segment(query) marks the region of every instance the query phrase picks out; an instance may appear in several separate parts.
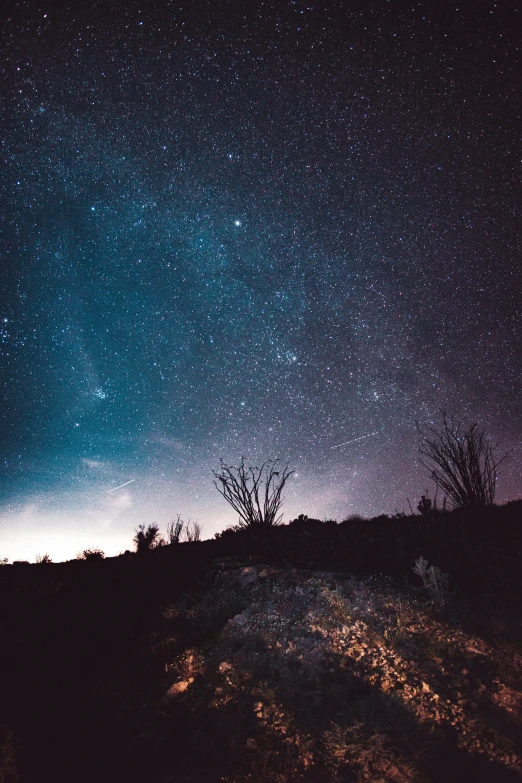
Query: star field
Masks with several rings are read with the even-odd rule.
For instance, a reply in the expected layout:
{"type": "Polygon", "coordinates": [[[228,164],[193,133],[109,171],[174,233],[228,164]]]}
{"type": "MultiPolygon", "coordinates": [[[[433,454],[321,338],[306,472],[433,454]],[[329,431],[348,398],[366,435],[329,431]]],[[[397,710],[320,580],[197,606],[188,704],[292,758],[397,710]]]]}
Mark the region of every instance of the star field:
{"type": "Polygon", "coordinates": [[[341,519],[351,513],[391,513],[418,499],[430,484],[418,462],[415,421],[436,422],[440,408],[478,422],[513,455],[503,466],[498,501],[521,497],[522,411],[519,49],[517,9],[500,3],[370,2],[310,4],[297,2],[74,3],[13,3],[3,12],[0,353],[3,400],[0,415],[0,555],[33,559],[36,550],[71,558],[82,546],[99,545],[112,555],[129,546],[137,522],[167,522],[178,513],[199,520],[206,537],[236,520],[213,487],[211,471],[218,463],[279,457],[297,471],[286,492],[286,520],[299,513],[341,519]],[[133,479],[133,483],[113,494],[110,489],[133,479]]]}

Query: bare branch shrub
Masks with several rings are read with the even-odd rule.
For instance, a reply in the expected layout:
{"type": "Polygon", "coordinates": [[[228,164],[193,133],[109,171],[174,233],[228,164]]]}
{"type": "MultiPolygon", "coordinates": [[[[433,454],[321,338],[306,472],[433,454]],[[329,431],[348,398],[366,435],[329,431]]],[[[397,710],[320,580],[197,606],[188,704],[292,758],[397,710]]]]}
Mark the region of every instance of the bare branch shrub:
{"type": "Polygon", "coordinates": [[[192,522],[189,520],[185,529],[185,542],[197,542],[201,541],[201,525],[196,522],[192,522]]]}
{"type": "Polygon", "coordinates": [[[279,459],[268,460],[259,467],[246,467],[243,456],[238,467],[228,465],[221,460],[221,470],[214,473],[216,487],[221,494],[239,515],[239,528],[273,527],[281,523],[282,515],[278,515],[283,502],[282,493],[285,483],[293,472],[289,470],[288,464],[282,470],[278,468],[279,459]]]}
{"type": "Polygon", "coordinates": [[[415,563],[413,570],[421,579],[424,587],[428,592],[432,600],[437,606],[442,607],[447,604],[452,594],[450,587],[450,577],[447,573],[443,573],[437,566],[428,566],[428,562],[422,557],[419,557],[415,563]]]}
{"type": "Polygon", "coordinates": [[[177,520],[172,522],[168,523],[167,528],[167,540],[168,544],[175,544],[179,543],[183,529],[185,523],[178,513],[177,520]]]}
{"type": "Polygon", "coordinates": [[[417,429],[423,440],[418,452],[429,461],[427,463],[421,459],[421,463],[426,469],[438,487],[449,497],[455,508],[476,507],[483,507],[493,504],[495,495],[498,467],[508,454],[497,460],[495,454],[498,444],[492,445],[483,430],[479,430],[477,423],[466,426],[462,421],[457,421],[454,416],[450,418],[442,411],[443,425],[440,431],[430,427],[421,427],[417,422],[417,429]]]}
{"type": "Polygon", "coordinates": [[[43,555],[38,554],[36,555],[35,562],[38,564],[47,564],[52,563],[52,559],[48,553],[47,553],[43,555]]]}

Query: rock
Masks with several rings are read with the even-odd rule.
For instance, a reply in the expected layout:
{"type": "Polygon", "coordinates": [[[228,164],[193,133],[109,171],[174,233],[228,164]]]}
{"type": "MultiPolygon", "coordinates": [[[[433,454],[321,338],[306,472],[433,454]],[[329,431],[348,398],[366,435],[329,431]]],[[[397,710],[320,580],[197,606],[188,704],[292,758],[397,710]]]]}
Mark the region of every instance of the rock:
{"type": "Polygon", "coordinates": [[[170,698],[176,697],[187,690],[192,682],[193,682],[194,678],[190,678],[186,680],[179,681],[173,684],[168,690],[166,696],[170,698]]]}
{"type": "Polygon", "coordinates": [[[251,585],[256,584],[259,580],[258,574],[256,569],[252,567],[243,567],[239,572],[239,578],[241,583],[243,587],[247,587],[251,585]]]}
{"type": "Polygon", "coordinates": [[[248,623],[248,618],[245,612],[236,615],[228,621],[228,624],[235,626],[243,630],[246,630],[248,623]]]}

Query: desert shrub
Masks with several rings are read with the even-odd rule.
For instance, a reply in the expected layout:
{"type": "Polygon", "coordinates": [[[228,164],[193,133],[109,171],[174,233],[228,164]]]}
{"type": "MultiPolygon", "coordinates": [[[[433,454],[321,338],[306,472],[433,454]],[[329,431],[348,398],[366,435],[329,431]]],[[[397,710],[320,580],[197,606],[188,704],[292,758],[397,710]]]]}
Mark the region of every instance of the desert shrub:
{"type": "Polygon", "coordinates": [[[450,576],[442,571],[436,566],[428,566],[428,562],[422,557],[419,557],[415,563],[413,570],[421,579],[423,584],[424,589],[428,592],[434,604],[442,607],[446,605],[452,594],[450,590],[450,576]]]}
{"type": "Polygon", "coordinates": [[[294,526],[302,524],[306,522],[309,518],[306,514],[300,514],[294,519],[289,521],[289,526],[294,526]]]}
{"type": "Polygon", "coordinates": [[[198,523],[189,521],[185,529],[185,542],[197,542],[201,541],[201,527],[198,523]]]}
{"type": "Polygon", "coordinates": [[[323,524],[327,531],[330,532],[337,527],[338,523],[337,520],[333,519],[326,519],[326,517],[323,523],[323,524]]]}
{"type": "Polygon", "coordinates": [[[422,495],[420,500],[417,506],[417,509],[420,515],[425,517],[429,517],[433,510],[433,502],[427,493],[426,495],[422,495]]]}
{"type": "Polygon", "coordinates": [[[425,519],[433,521],[438,517],[447,512],[447,496],[443,496],[443,502],[442,507],[439,508],[437,501],[437,496],[432,500],[429,495],[429,491],[425,489],[425,493],[421,495],[421,498],[416,508],[420,516],[425,519]]]}
{"type": "Polygon", "coordinates": [[[144,524],[140,524],[137,529],[133,540],[135,544],[137,554],[143,554],[149,552],[153,549],[161,545],[162,540],[159,534],[159,528],[157,524],[150,524],[146,528],[144,524]]]}
{"type": "Polygon", "coordinates": [[[77,555],[77,559],[91,562],[101,560],[105,558],[105,553],[100,548],[96,547],[85,549],[85,550],[77,555]]]}
{"type": "Polygon", "coordinates": [[[324,524],[323,521],[315,518],[311,518],[304,514],[300,514],[296,519],[290,521],[289,524],[290,527],[300,529],[315,529],[322,528],[324,524]]]}
{"type": "Polygon", "coordinates": [[[220,471],[214,473],[216,487],[219,492],[239,515],[239,526],[251,529],[259,527],[266,528],[274,527],[280,524],[282,517],[279,513],[283,502],[282,493],[286,482],[293,472],[286,466],[281,471],[278,467],[279,459],[268,460],[259,467],[246,467],[243,457],[238,467],[227,465],[222,459],[220,471]]]}
{"type": "Polygon", "coordinates": [[[360,523],[365,521],[363,517],[358,514],[352,514],[343,520],[343,523],[360,523]]]}
{"type": "Polygon", "coordinates": [[[323,733],[325,763],[331,772],[331,779],[342,781],[349,780],[366,781],[370,783],[374,781],[401,781],[401,783],[411,783],[420,779],[412,750],[418,744],[419,732],[413,721],[403,713],[399,704],[393,700],[383,698],[381,694],[367,692],[348,706],[340,722],[332,722],[331,728],[323,733]]]}
{"type": "Polygon", "coordinates": [[[185,524],[178,513],[177,521],[171,521],[167,526],[167,540],[168,544],[175,544],[179,543],[181,536],[185,524]]]}
{"type": "Polygon", "coordinates": [[[498,475],[497,468],[509,454],[497,459],[496,454],[498,444],[492,445],[484,430],[480,430],[476,423],[467,426],[442,412],[443,422],[442,429],[438,431],[431,427],[421,428],[417,423],[417,429],[423,440],[418,452],[428,461],[421,461],[436,485],[449,497],[455,508],[478,507],[493,505],[498,475]]]}
{"type": "Polygon", "coordinates": [[[216,539],[230,538],[232,536],[244,530],[245,529],[238,525],[227,526],[229,527],[220,532],[217,532],[214,537],[216,539]]]}

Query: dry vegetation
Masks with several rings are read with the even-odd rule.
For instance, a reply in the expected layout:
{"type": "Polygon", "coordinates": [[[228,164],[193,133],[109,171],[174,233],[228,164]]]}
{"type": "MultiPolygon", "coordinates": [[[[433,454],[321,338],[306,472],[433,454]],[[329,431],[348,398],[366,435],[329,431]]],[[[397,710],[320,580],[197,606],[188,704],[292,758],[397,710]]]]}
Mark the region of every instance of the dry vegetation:
{"type": "Polygon", "coordinates": [[[335,574],[222,563],[213,585],[195,600],[186,598],[163,611],[166,626],[184,621],[204,631],[202,642],[166,661],[167,681],[156,708],[176,735],[180,719],[188,724],[187,768],[204,780],[205,765],[210,779],[241,783],[248,781],[420,781],[452,779],[451,773],[490,775],[490,780],[519,779],[522,764],[516,743],[521,721],[522,673],[520,655],[513,649],[504,649],[458,624],[458,609],[442,612],[420,595],[397,590],[387,579],[357,579],[335,574]],[[231,617],[216,635],[209,638],[209,618],[228,613],[231,617]]]}

